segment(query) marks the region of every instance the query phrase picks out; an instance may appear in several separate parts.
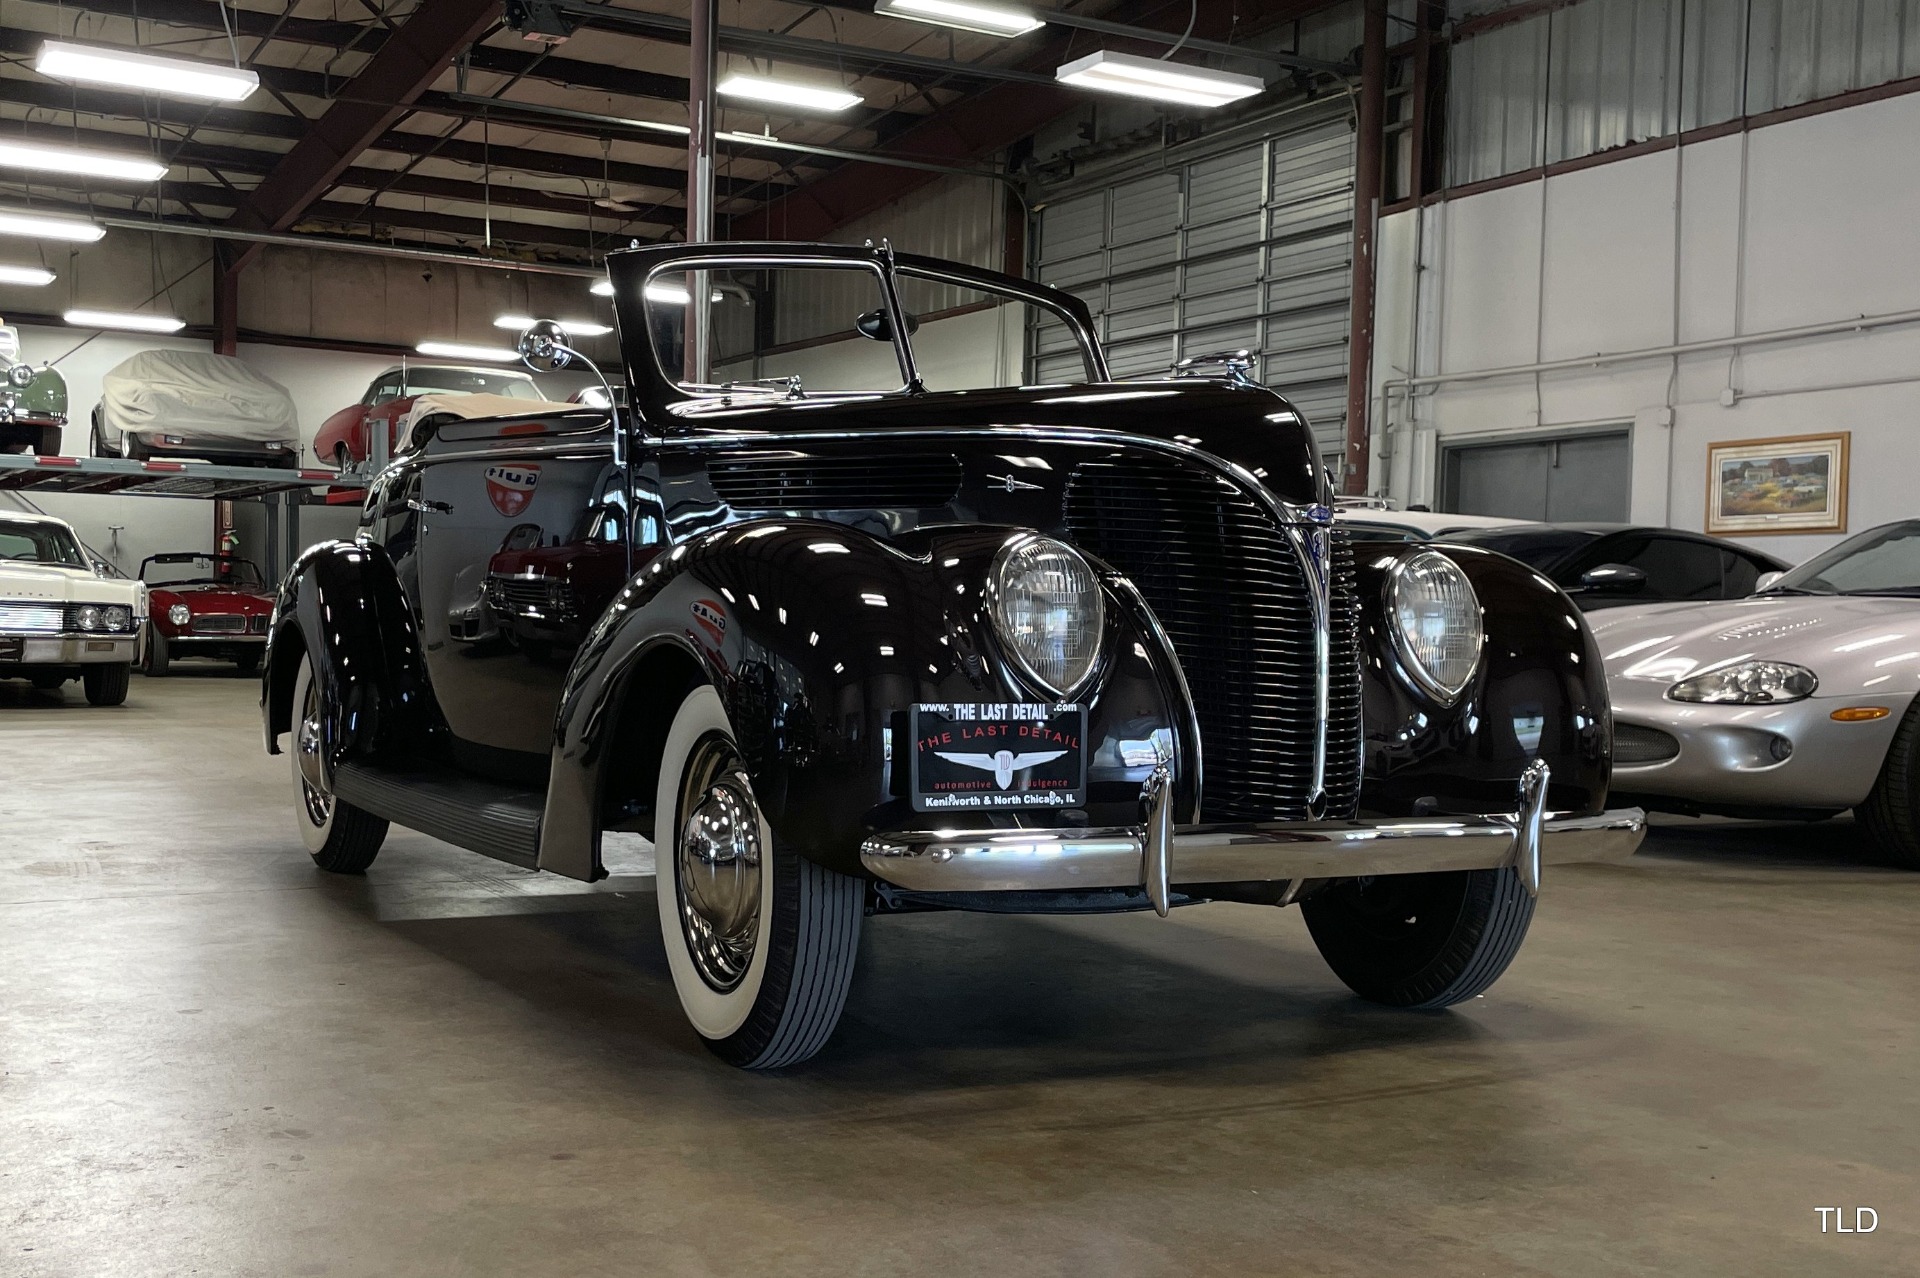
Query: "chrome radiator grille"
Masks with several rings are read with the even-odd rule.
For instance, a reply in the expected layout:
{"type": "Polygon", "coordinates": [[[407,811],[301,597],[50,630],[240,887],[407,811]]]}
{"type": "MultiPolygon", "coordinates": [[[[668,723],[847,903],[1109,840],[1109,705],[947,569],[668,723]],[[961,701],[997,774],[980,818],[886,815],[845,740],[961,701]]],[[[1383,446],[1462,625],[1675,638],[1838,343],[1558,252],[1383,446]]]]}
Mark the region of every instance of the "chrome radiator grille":
{"type": "Polygon", "coordinates": [[[487,603],[498,613],[525,619],[564,620],[570,618],[572,610],[563,589],[546,579],[532,580],[494,575],[488,578],[486,589],[487,603]]]}
{"type": "Polygon", "coordinates": [[[63,605],[6,601],[0,601],[0,632],[29,632],[57,634],[64,630],[65,619],[63,605]]]}
{"type": "Polygon", "coordinates": [[[240,614],[209,614],[195,614],[192,619],[191,628],[194,633],[217,634],[243,633],[246,629],[247,623],[246,617],[240,614]]]}
{"type": "MultiPolygon", "coordinates": [[[[1317,676],[1312,611],[1305,576],[1286,536],[1255,501],[1208,472],[1168,464],[1119,461],[1080,464],[1069,478],[1064,509],[1070,537],[1132,579],[1169,634],[1193,694],[1202,735],[1203,777],[1203,820],[1306,819],[1313,765],[1317,676]]],[[[1325,786],[1328,816],[1352,815],[1358,805],[1362,736],[1358,604],[1352,553],[1343,535],[1335,534],[1332,553],[1330,714],[1325,786]]]]}

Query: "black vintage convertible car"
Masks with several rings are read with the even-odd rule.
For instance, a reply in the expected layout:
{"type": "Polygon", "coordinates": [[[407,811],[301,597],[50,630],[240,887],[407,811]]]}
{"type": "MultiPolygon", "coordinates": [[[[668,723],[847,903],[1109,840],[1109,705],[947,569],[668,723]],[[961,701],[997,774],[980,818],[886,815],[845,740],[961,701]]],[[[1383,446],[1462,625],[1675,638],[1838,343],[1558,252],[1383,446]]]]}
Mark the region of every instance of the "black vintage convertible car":
{"type": "MultiPolygon", "coordinates": [[[[926,909],[1038,912],[1157,911],[1209,900],[1299,906],[1333,970],[1362,997],[1401,1007],[1439,1008],[1479,994],[1503,972],[1525,938],[1544,864],[1630,856],[1643,832],[1639,811],[1607,811],[1610,720],[1601,660],[1580,613],[1554,584],[1504,555],[1444,545],[1350,547],[1331,527],[1329,482],[1302,416],[1229,362],[1199,361],[1162,381],[1114,382],[1078,299],[1013,277],[878,248],[723,242],[633,249],[610,256],[629,398],[620,410],[573,408],[443,424],[371,485],[356,540],[315,546],[294,564],[278,596],[262,700],[268,749],[289,749],[299,829],[322,869],[357,873],[373,861],[391,821],[518,865],[597,880],[605,831],[640,831],[655,840],[659,909],[672,976],[687,1018],[721,1058],[745,1067],[788,1066],[817,1052],[840,1018],[865,916],[926,909]],[[1033,352],[1078,354],[1078,382],[1005,388],[996,372],[1020,340],[1033,352]]],[[[584,362],[555,325],[535,325],[520,347],[536,369],[584,362]]]]}

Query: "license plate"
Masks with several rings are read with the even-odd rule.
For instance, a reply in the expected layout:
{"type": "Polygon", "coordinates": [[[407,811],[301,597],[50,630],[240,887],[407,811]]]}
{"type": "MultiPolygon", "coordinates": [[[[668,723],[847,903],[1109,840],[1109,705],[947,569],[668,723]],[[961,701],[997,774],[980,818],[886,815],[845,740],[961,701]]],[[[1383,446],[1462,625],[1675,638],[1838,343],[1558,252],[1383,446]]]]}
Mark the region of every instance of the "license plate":
{"type": "Polygon", "coordinates": [[[24,651],[24,639],[17,637],[0,637],[0,661],[7,661],[16,662],[22,660],[24,651]]]}
{"type": "Polygon", "coordinates": [[[915,811],[937,812],[1072,808],[1084,805],[1086,785],[1085,707],[1077,704],[1015,703],[925,703],[912,706],[911,796],[915,811]]]}

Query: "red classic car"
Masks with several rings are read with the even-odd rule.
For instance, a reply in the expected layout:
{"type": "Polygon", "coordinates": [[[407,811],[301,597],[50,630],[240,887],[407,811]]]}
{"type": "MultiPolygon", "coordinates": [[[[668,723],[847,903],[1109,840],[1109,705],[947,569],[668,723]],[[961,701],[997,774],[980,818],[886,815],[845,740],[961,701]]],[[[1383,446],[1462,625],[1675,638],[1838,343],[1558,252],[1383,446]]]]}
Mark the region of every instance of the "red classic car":
{"type": "Polygon", "coordinates": [[[185,657],[202,657],[231,661],[247,674],[257,669],[264,651],[274,595],[254,563],[238,556],[200,552],[175,552],[147,557],[141,565],[140,578],[149,588],[150,629],[141,671],[150,676],[166,675],[173,660],[185,657]]]}
{"type": "Polygon", "coordinates": [[[544,400],[531,375],[513,370],[438,366],[408,366],[391,368],[372,381],[360,401],[328,417],[314,438],[315,457],[343,468],[368,460],[375,429],[385,430],[389,457],[395,448],[397,427],[418,396],[426,394],[493,394],[540,403],[544,400]]]}

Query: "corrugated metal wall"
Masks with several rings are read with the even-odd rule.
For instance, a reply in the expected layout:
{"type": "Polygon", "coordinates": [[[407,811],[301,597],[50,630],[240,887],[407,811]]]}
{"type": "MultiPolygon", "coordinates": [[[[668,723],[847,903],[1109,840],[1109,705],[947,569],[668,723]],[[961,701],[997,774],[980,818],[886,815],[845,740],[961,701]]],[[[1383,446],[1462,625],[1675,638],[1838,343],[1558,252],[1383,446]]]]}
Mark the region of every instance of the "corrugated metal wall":
{"type": "MultiPolygon", "coordinates": [[[[1034,258],[1040,280],[1076,292],[1093,308],[1116,377],[1158,375],[1185,356],[1244,347],[1262,352],[1261,379],[1289,396],[1312,422],[1326,452],[1338,452],[1344,428],[1354,155],[1349,104],[1343,96],[1276,120],[1270,133],[1234,147],[1089,190],[1065,192],[1043,204],[1034,258]]],[[[1034,377],[1041,381],[1079,377],[1078,362],[1062,332],[1044,328],[1030,335],[1034,377]]]]}
{"type": "MultiPolygon", "coordinates": [[[[854,244],[886,238],[897,251],[910,252],[1000,270],[1004,251],[1004,190],[998,182],[984,179],[945,177],[880,210],[846,225],[835,234],[836,242],[854,244]]],[[[775,341],[783,343],[848,332],[851,317],[876,305],[877,290],[871,275],[821,271],[783,274],[789,284],[775,300],[775,341]]],[[[941,310],[976,299],[952,291],[929,288],[915,294],[910,305],[922,312],[941,310]]]]}
{"type": "Polygon", "coordinates": [[[1447,180],[1456,185],[1493,177],[1920,74],[1920,0],[1584,0],[1462,40],[1451,50],[1447,180]]]}

